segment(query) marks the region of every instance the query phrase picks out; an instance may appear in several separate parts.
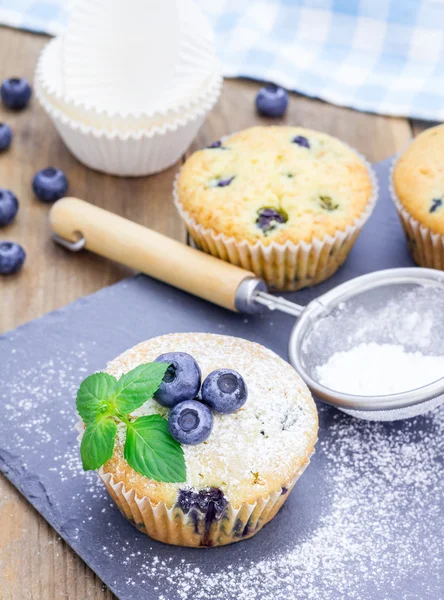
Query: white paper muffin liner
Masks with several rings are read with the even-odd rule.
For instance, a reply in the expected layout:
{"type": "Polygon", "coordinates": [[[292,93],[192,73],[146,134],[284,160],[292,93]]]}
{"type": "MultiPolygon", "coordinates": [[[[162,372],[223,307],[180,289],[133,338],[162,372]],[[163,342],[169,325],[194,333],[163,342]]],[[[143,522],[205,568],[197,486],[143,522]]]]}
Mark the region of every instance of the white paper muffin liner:
{"type": "Polygon", "coordinates": [[[444,236],[438,233],[432,232],[429,228],[422,224],[412,216],[402,204],[395,190],[393,179],[393,175],[396,164],[403,151],[394,157],[391,166],[389,180],[389,186],[391,197],[394,203],[404,230],[408,246],[413,259],[415,263],[422,267],[444,270],[444,236]]]}
{"type": "Polygon", "coordinates": [[[216,56],[214,40],[211,27],[194,0],[128,0],[124,3],[119,0],[79,0],[72,9],[66,28],[62,57],[64,76],[66,83],[65,93],[75,103],[82,103],[86,109],[97,109],[104,112],[108,117],[150,117],[156,114],[165,114],[170,108],[179,112],[188,108],[195,98],[195,87],[210,74],[216,56]]]}
{"type": "Polygon", "coordinates": [[[123,134],[117,131],[99,130],[72,119],[49,102],[38,85],[35,86],[36,95],[68,148],[80,162],[93,169],[118,176],[145,176],[164,170],[177,162],[187,149],[195,137],[206,116],[218,99],[219,91],[207,100],[207,103],[203,105],[192,114],[150,129],[123,134]]]}
{"type": "Polygon", "coordinates": [[[152,503],[148,497],[139,498],[133,489],[127,490],[122,482],[116,483],[112,474],[104,472],[103,468],[99,469],[99,474],[109,493],[124,516],[141,531],[154,539],[169,544],[202,548],[225,545],[246,539],[254,535],[275,516],[288,497],[296,482],[308,465],[310,459],[308,458],[291,483],[266,497],[262,497],[251,503],[246,502],[235,508],[229,503],[220,517],[208,522],[206,513],[201,511],[185,514],[180,507],[174,506],[169,508],[164,502],[152,503]]]}
{"type": "Polygon", "coordinates": [[[109,115],[105,110],[74,101],[67,91],[64,76],[62,60],[62,51],[65,41],[62,36],[51,40],[42,50],[39,57],[35,73],[35,82],[53,109],[60,111],[64,116],[93,129],[106,131],[110,133],[117,132],[122,135],[150,131],[157,127],[157,131],[169,128],[178,120],[181,124],[191,119],[203,108],[213,106],[220,94],[222,79],[219,63],[213,63],[208,75],[193,90],[193,99],[182,108],[178,109],[161,111],[151,116],[143,115],[109,115]]]}
{"type": "Polygon", "coordinates": [[[332,236],[327,235],[322,239],[315,238],[310,244],[303,241],[296,244],[290,241],[283,244],[272,243],[266,246],[258,242],[251,244],[245,240],[239,241],[222,233],[217,233],[197,223],[181,204],[178,191],[179,172],[175,179],[173,192],[175,204],[191,236],[198,248],[216,257],[234,264],[254,273],[265,281],[271,290],[280,291],[293,291],[318,284],[333,275],[346,259],[363,226],[372,213],[378,197],[379,189],[377,178],[371,166],[361,154],[352,149],[364,163],[371,179],[373,192],[362,215],[343,231],[338,231],[332,236]]]}
{"type": "MultiPolygon", "coordinates": [[[[97,471],[108,492],[123,515],[138,529],[150,537],[168,544],[201,548],[224,545],[247,539],[255,534],[274,517],[285,502],[297,481],[308,466],[314,450],[305,460],[291,482],[265,497],[260,497],[254,502],[245,502],[236,508],[229,502],[221,517],[208,524],[205,512],[184,513],[180,507],[175,506],[169,507],[163,502],[154,503],[147,497],[139,497],[133,489],[127,489],[122,482],[116,482],[113,475],[104,471],[103,466],[97,471]]],[[[76,423],[75,428],[79,434],[77,439],[80,443],[84,430],[84,425],[81,420],[76,423]]]]}

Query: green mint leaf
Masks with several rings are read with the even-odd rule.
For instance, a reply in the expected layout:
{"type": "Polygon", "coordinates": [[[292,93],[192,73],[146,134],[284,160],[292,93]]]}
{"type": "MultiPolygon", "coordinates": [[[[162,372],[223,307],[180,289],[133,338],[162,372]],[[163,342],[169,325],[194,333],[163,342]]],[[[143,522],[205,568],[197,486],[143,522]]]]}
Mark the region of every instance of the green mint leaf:
{"type": "Polygon", "coordinates": [[[115,404],[120,413],[125,415],[133,411],[143,405],[147,400],[152,398],[154,394],[158,389],[169,365],[165,363],[152,362],[147,364],[140,365],[134,369],[125,374],[118,380],[115,397],[115,404]]]}
{"type": "Polygon", "coordinates": [[[169,434],[167,421],[159,415],[142,416],[133,422],[127,424],[127,433],[124,451],[124,458],[135,471],[151,479],[162,482],[182,482],[186,480],[186,468],[183,451],[179,443],[169,434]]]}
{"type": "Polygon", "coordinates": [[[77,410],[84,422],[87,423],[99,415],[104,413],[109,407],[109,400],[115,392],[117,381],[114,377],[106,373],[101,372],[89,376],[80,385],[77,395],[76,404],[77,410]]]}
{"type": "Polygon", "coordinates": [[[110,416],[100,415],[88,423],[82,438],[80,450],[84,470],[94,470],[100,467],[111,458],[113,453],[115,437],[117,432],[117,424],[110,416]]]}

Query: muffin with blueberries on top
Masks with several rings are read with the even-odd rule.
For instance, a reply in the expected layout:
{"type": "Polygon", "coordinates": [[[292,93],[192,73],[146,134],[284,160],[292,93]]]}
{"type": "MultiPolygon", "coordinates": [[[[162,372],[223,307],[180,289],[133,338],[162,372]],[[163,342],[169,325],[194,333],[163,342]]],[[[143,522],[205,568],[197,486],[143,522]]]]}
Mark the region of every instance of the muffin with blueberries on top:
{"type": "Polygon", "coordinates": [[[139,529],[155,539],[171,544],[199,547],[224,545],[251,537],[273,518],[288,497],[295,483],[309,462],[317,437],[317,412],[309,390],[291,366],[271,351],[258,344],[232,337],[201,333],[180,333],[153,338],[136,346],[110,362],[105,372],[90,376],[81,384],[77,397],[77,408],[83,420],[81,450],[83,465],[86,470],[97,469],[109,492],[124,515],[139,529]]]}
{"type": "Polygon", "coordinates": [[[345,260],[376,200],[377,190],[370,168],[358,154],[340,141],[323,133],[301,128],[272,126],[247,129],[194,153],[185,163],[177,181],[176,204],[195,242],[200,249],[253,271],[275,289],[292,290],[315,284],[331,276],[345,260]]]}
{"type": "Polygon", "coordinates": [[[444,124],[429,129],[421,133],[407,148],[395,162],[392,174],[392,196],[405,232],[408,244],[413,258],[417,264],[423,267],[434,268],[444,270],[444,168],[443,164],[444,148],[444,124]]]}

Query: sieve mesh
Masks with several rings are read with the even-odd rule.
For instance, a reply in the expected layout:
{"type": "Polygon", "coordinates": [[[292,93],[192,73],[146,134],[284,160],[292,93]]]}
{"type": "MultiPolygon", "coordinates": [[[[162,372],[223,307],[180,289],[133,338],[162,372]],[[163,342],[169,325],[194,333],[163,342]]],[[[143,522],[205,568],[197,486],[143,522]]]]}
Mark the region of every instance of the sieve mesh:
{"type": "MultiPolygon", "coordinates": [[[[376,343],[402,346],[406,353],[420,352],[424,356],[444,357],[444,286],[441,280],[426,282],[419,277],[421,269],[415,269],[419,281],[389,281],[381,283],[375,280],[377,287],[349,289],[346,294],[338,294],[331,300],[327,295],[318,299],[324,308],[314,313],[298,331],[298,365],[302,375],[320,385],[318,367],[327,363],[333,354],[350,350],[362,344],[376,343]]],[[[392,404],[380,410],[364,410],[359,408],[359,402],[350,407],[334,403],[334,397],[343,394],[352,394],[345,380],[341,389],[334,390],[330,389],[334,404],[352,416],[372,420],[395,420],[416,416],[434,408],[444,401],[444,394],[425,400],[420,398],[418,404],[397,408],[392,404]]],[[[376,366],[369,363],[366,367],[374,377],[379,377],[376,366]]],[[[444,377],[440,372],[431,380],[420,384],[426,386],[444,377]]],[[[400,389],[398,394],[402,406],[402,392],[409,392],[412,388],[400,389]]],[[[426,389],[417,385],[416,390],[426,389]]],[[[405,381],[413,378],[406,376],[405,381]]]]}

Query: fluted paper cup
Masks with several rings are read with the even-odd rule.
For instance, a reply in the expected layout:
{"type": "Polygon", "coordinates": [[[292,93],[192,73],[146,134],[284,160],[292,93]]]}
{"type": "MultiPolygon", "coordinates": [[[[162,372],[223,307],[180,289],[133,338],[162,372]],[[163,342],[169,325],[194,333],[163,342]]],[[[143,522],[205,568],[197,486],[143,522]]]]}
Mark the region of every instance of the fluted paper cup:
{"type": "Polygon", "coordinates": [[[163,502],[154,503],[147,497],[139,498],[134,490],[126,489],[122,482],[116,482],[113,475],[100,468],[99,474],[110,495],[124,516],[138,529],[152,538],[168,544],[201,548],[225,545],[250,538],[262,529],[277,513],[287,499],[297,480],[309,464],[308,458],[293,480],[280,490],[265,497],[259,497],[255,502],[242,504],[236,508],[229,502],[224,510],[215,517],[207,511],[194,508],[185,514],[178,505],[169,507],[163,502]]]}
{"type": "Polygon", "coordinates": [[[220,94],[222,82],[219,66],[215,64],[211,75],[194,90],[194,100],[180,111],[175,109],[150,116],[144,115],[134,116],[108,115],[105,111],[88,108],[83,104],[74,102],[65,91],[66,86],[63,75],[62,50],[64,43],[64,37],[52,39],[44,48],[41,53],[37,64],[35,76],[35,84],[51,107],[74,121],[97,130],[104,130],[110,132],[118,132],[124,135],[149,131],[156,127],[160,128],[169,127],[178,120],[182,123],[193,119],[195,114],[203,108],[209,109],[214,105],[220,94]]]}
{"type": "Polygon", "coordinates": [[[110,174],[122,176],[141,176],[153,174],[163,170],[177,162],[192,142],[204,120],[210,107],[205,107],[195,113],[194,117],[183,122],[179,119],[159,127],[155,127],[148,131],[128,134],[98,130],[70,118],[49,103],[37,86],[36,95],[68,148],[80,162],[93,169],[110,174]]]}
{"type": "Polygon", "coordinates": [[[303,241],[296,244],[289,241],[284,244],[272,243],[266,246],[258,242],[251,244],[245,240],[239,241],[222,233],[217,233],[197,223],[185,209],[181,203],[178,191],[178,181],[180,173],[175,178],[173,193],[175,204],[193,240],[198,248],[221,259],[253,272],[259,277],[265,280],[269,288],[276,291],[293,291],[315,285],[331,277],[345,261],[362,228],[372,213],[378,197],[379,187],[375,173],[364,157],[355,151],[365,164],[371,180],[373,192],[362,215],[344,230],[339,230],[332,236],[328,235],[321,239],[314,238],[310,244],[303,241]]]}
{"type": "Polygon", "coordinates": [[[434,232],[414,218],[406,209],[401,202],[396,192],[393,180],[393,175],[396,164],[401,154],[400,152],[393,160],[390,171],[389,184],[391,197],[394,203],[404,231],[410,252],[415,263],[422,267],[444,270],[444,236],[434,232]]]}
{"type": "MultiPolygon", "coordinates": [[[[127,489],[123,483],[115,480],[114,476],[102,467],[97,471],[108,492],[123,515],[139,530],[154,539],[168,544],[201,548],[225,545],[250,538],[257,533],[275,516],[290,494],[297,481],[310,463],[312,452],[300,466],[292,481],[282,486],[280,490],[263,497],[258,497],[255,502],[245,502],[236,507],[229,502],[219,515],[209,515],[210,510],[194,507],[186,513],[177,505],[169,506],[164,502],[152,502],[148,496],[139,497],[133,489],[127,489]]],[[[78,440],[80,443],[84,430],[83,421],[78,421],[75,426],[78,433],[78,440]]]]}
{"type": "Polygon", "coordinates": [[[119,0],[80,0],[73,8],[67,25],[63,50],[63,68],[66,87],[65,92],[73,103],[82,103],[86,109],[101,111],[108,116],[129,117],[164,115],[170,110],[183,111],[195,100],[195,91],[212,73],[216,64],[214,43],[211,28],[200,10],[192,0],[128,0],[123,3],[119,0]]]}

